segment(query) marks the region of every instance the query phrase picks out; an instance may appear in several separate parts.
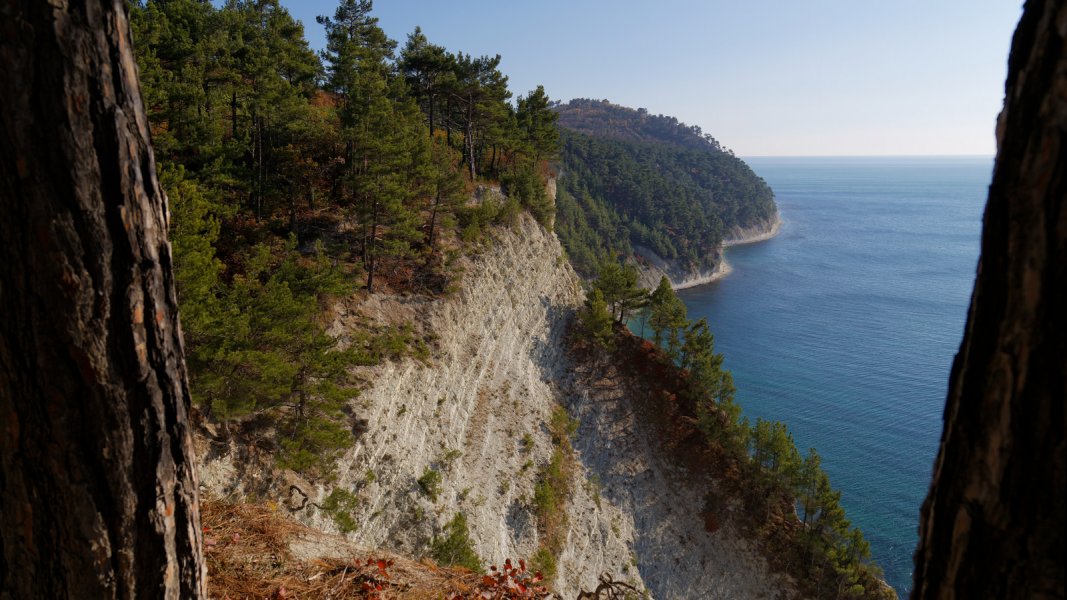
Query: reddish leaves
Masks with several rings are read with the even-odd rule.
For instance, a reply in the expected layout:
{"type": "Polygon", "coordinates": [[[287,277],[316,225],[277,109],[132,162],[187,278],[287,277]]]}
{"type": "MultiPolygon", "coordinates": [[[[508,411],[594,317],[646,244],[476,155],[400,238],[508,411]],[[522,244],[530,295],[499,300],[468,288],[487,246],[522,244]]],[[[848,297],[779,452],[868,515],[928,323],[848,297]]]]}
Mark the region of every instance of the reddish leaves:
{"type": "Polygon", "coordinates": [[[356,569],[357,574],[355,579],[364,598],[375,600],[385,600],[384,592],[395,587],[387,568],[394,566],[394,561],[369,557],[361,562],[358,558],[353,560],[353,565],[356,569]]]}
{"type": "Polygon", "coordinates": [[[518,568],[514,566],[509,558],[500,569],[494,565],[490,567],[490,574],[484,575],[480,586],[476,589],[474,594],[469,596],[458,595],[452,600],[465,600],[470,598],[484,600],[504,600],[541,599],[551,597],[546,587],[538,584],[543,580],[543,575],[539,572],[530,574],[524,560],[520,560],[518,568]]]}

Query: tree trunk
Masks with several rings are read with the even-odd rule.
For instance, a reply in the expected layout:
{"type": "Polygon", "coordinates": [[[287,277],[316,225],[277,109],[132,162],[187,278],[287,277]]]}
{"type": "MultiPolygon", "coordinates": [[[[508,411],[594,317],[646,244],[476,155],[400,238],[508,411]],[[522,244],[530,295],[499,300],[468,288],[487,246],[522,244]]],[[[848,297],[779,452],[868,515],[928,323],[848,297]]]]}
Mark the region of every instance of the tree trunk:
{"type": "Polygon", "coordinates": [[[230,106],[231,110],[231,139],[236,140],[238,133],[238,118],[237,113],[238,105],[236,87],[234,84],[232,93],[230,106]]]}
{"type": "Polygon", "coordinates": [[[377,259],[377,251],[376,240],[378,228],[379,210],[379,205],[378,196],[376,195],[372,205],[371,220],[371,225],[369,237],[365,242],[365,263],[367,266],[367,291],[373,293],[374,289],[374,278],[377,259]]]}
{"type": "Polygon", "coordinates": [[[432,93],[428,95],[429,121],[429,133],[430,139],[432,139],[435,125],[434,118],[434,97],[432,93]]]}
{"type": "Polygon", "coordinates": [[[452,105],[450,99],[446,101],[445,125],[446,131],[446,140],[448,147],[452,147],[451,135],[452,133],[452,105]]]}
{"type": "Polygon", "coordinates": [[[912,598],[1064,598],[1065,450],[1064,437],[1067,390],[1067,182],[1067,41],[1064,36],[1067,9],[1062,1],[1028,1],[1013,40],[1005,103],[998,126],[999,150],[985,214],[980,263],[963,342],[952,369],[939,456],[936,461],[932,486],[923,507],[912,598]]]}
{"type": "Polygon", "coordinates": [[[468,101],[466,124],[464,133],[465,135],[465,144],[467,152],[469,164],[469,173],[471,181],[474,182],[476,178],[474,138],[474,126],[473,121],[474,101],[471,97],[468,101]]]}
{"type": "Polygon", "coordinates": [[[256,127],[256,172],[255,176],[256,180],[256,221],[262,221],[264,218],[264,121],[261,116],[256,115],[255,119],[256,127]]]}
{"type": "Polygon", "coordinates": [[[427,243],[432,257],[435,249],[435,237],[436,217],[442,197],[441,192],[438,190],[435,196],[435,200],[433,204],[430,219],[427,243]]]}
{"type": "Polygon", "coordinates": [[[297,228],[297,212],[296,205],[297,201],[296,196],[296,186],[290,181],[287,186],[288,190],[289,206],[289,230],[292,235],[298,235],[297,228]]]}
{"type": "Polygon", "coordinates": [[[0,39],[0,192],[0,458],[0,598],[205,598],[197,492],[188,422],[189,395],[176,304],[165,199],[158,185],[123,2],[115,0],[63,3],[17,0],[0,5],[4,34],[0,39]]]}

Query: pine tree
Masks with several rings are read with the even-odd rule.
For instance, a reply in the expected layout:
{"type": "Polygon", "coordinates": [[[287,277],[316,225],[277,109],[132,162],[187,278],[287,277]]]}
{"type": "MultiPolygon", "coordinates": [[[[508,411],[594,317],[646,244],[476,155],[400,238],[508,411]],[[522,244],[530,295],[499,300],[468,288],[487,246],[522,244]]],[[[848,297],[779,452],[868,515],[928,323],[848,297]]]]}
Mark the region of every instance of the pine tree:
{"type": "Polygon", "coordinates": [[[212,107],[221,104],[225,78],[215,77],[226,47],[225,22],[210,3],[193,0],[174,0],[170,2],[153,1],[131,7],[130,22],[143,84],[146,110],[153,129],[153,144],[157,159],[181,156],[186,169],[198,171],[218,158],[222,151],[223,124],[216,119],[212,107]]]}
{"type": "Polygon", "coordinates": [[[676,295],[667,277],[663,275],[659,284],[649,297],[648,314],[648,321],[653,330],[655,344],[664,349],[672,360],[677,359],[681,346],[681,329],[687,324],[687,314],[686,307],[676,295]],[[665,335],[667,344],[665,348],[664,343],[665,335]]]}
{"type": "Polygon", "coordinates": [[[432,200],[427,227],[426,244],[431,255],[436,251],[438,225],[450,220],[456,208],[460,206],[466,195],[466,190],[459,167],[460,156],[443,141],[438,139],[431,142],[429,165],[430,171],[432,200]]]}
{"type": "Polygon", "coordinates": [[[215,246],[220,232],[219,214],[224,210],[218,203],[210,201],[196,181],[187,177],[184,167],[176,166],[162,170],[160,184],[167,192],[171,214],[169,235],[174,255],[176,287],[182,314],[182,326],[188,361],[195,378],[201,358],[199,353],[218,327],[222,312],[217,296],[220,290],[220,275],[225,267],[216,256],[215,246]]]}
{"type": "Polygon", "coordinates": [[[610,307],[613,317],[622,324],[629,313],[642,307],[648,299],[648,291],[637,286],[638,275],[635,268],[629,265],[622,265],[612,259],[602,263],[598,276],[592,285],[603,293],[604,299],[610,307]]]}
{"type": "Polygon", "coordinates": [[[364,121],[369,118],[372,107],[382,93],[378,83],[387,80],[390,70],[389,63],[397,43],[388,38],[378,25],[378,19],[370,16],[372,0],[342,0],[333,17],[317,16],[317,22],[326,28],[327,46],[321,57],[327,62],[326,88],[340,97],[341,136],[346,141],[345,170],[349,176],[364,166],[362,162],[367,156],[358,156],[353,139],[361,135],[368,136],[364,121]]]}
{"type": "Polygon", "coordinates": [[[585,334],[597,345],[604,348],[611,348],[613,344],[613,332],[612,328],[613,318],[604,299],[601,289],[594,288],[590,293],[585,307],[581,315],[581,320],[585,334]]]}
{"type": "Polygon", "coordinates": [[[385,77],[389,70],[387,61],[392,59],[396,43],[388,38],[378,24],[378,18],[370,16],[372,0],[342,0],[333,17],[320,16],[315,20],[326,29],[327,46],[321,57],[328,63],[327,82],[328,88],[339,94],[345,103],[343,109],[353,108],[358,102],[360,72],[372,69],[377,71],[380,76],[385,77]]]}
{"type": "Polygon", "coordinates": [[[522,136],[522,141],[535,162],[556,158],[559,150],[559,130],[557,125],[558,114],[550,108],[550,101],[543,87],[540,85],[526,96],[518,98],[516,114],[518,127],[522,136]]]}
{"type": "Polygon", "coordinates": [[[506,119],[510,109],[506,102],[512,95],[507,89],[507,77],[499,71],[500,55],[492,57],[484,56],[476,58],[459,52],[455,61],[455,84],[452,88],[451,94],[457,109],[457,119],[464,134],[464,155],[467,163],[470,180],[474,181],[477,176],[477,164],[482,141],[481,137],[489,127],[502,119],[506,119]]]}
{"type": "Polygon", "coordinates": [[[442,98],[455,83],[455,57],[446,52],[445,48],[429,43],[421,28],[416,27],[401,52],[397,66],[427,118],[429,135],[432,138],[437,125],[438,110],[442,102],[442,98]]]}
{"type": "Polygon", "coordinates": [[[818,511],[817,496],[817,491],[820,478],[825,476],[821,468],[821,458],[815,448],[809,448],[808,453],[803,460],[798,471],[795,482],[794,491],[798,501],[802,523],[809,527],[818,511]]]}
{"type": "Polygon", "coordinates": [[[367,111],[351,139],[355,154],[362,167],[350,177],[357,195],[356,212],[363,229],[363,255],[368,291],[374,291],[374,281],[382,256],[399,259],[411,256],[416,242],[420,240],[418,203],[427,199],[433,191],[433,169],[430,163],[430,141],[418,131],[421,127],[417,109],[410,101],[392,99],[387,83],[375,70],[368,70],[362,76],[367,102],[367,111]]]}
{"type": "Polygon", "coordinates": [[[257,219],[264,219],[268,197],[277,191],[289,197],[291,216],[296,182],[285,176],[285,169],[279,167],[280,158],[291,158],[284,149],[300,143],[299,136],[305,132],[301,124],[308,120],[311,108],[307,100],[315,93],[315,84],[321,71],[320,63],[303,38],[303,29],[276,0],[257,0],[244,2],[233,0],[228,6],[233,22],[230,29],[232,66],[237,81],[231,101],[234,141],[243,145],[243,155],[248,157],[251,205],[257,219]],[[238,116],[241,108],[247,113],[248,125],[246,129],[238,127],[238,116]]]}

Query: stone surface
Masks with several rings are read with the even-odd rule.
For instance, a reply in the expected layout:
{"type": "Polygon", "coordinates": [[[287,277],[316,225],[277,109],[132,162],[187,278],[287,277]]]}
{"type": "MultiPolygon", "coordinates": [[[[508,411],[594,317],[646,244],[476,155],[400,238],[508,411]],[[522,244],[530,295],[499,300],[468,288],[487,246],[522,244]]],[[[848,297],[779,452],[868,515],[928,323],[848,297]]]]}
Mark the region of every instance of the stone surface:
{"type": "Polygon", "coordinates": [[[567,356],[563,333],[585,297],[579,280],[564,257],[558,240],[523,213],[514,229],[494,232],[491,243],[468,262],[458,292],[439,301],[377,296],[338,307],[330,332],[343,341],[346,330],[363,320],[382,322],[409,320],[436,336],[432,357],[425,363],[408,358],[360,373],[372,383],[353,404],[354,413],[366,423],[357,445],[340,461],[336,483],[315,486],[292,475],[274,477],[269,487],[235,483],[251,476],[269,480],[269,474],[240,466],[233,452],[217,452],[204,466],[202,480],[209,493],[245,492],[260,489],[288,506],[300,506],[302,499],[290,489],[295,484],[310,500],[294,516],[325,532],[337,532],[336,524],[317,507],[336,485],[361,499],[353,515],[359,527],[347,536],[356,546],[418,556],[426,553],[433,538],[457,512],[466,515],[475,549],[487,565],[534,555],[539,543],[532,501],[537,473],[549,460],[553,446],[546,424],[556,406],[564,406],[581,421],[574,443],[579,464],[568,505],[568,531],[554,587],[566,598],[575,598],[579,589],[593,590],[601,572],[650,590],[656,598],[771,598],[780,584],[749,545],[727,523],[713,535],[705,532],[700,514],[708,482],[691,482],[656,453],[657,443],[635,418],[626,394],[617,386],[590,385],[567,356]],[[441,473],[440,490],[434,500],[417,483],[431,469],[441,473]]]}

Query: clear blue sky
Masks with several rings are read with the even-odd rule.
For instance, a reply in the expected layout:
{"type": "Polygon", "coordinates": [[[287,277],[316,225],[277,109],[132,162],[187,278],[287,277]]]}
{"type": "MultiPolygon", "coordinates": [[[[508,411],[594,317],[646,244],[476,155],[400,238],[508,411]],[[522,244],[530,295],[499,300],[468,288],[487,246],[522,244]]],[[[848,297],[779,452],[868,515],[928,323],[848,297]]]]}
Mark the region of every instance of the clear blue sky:
{"type": "MultiPolygon", "coordinates": [[[[455,0],[451,1],[377,0],[373,11],[386,33],[401,44],[418,24],[432,41],[452,51],[503,55],[502,68],[517,95],[543,84],[551,97],[564,100],[576,97],[597,98],[672,116],[699,126],[740,155],[865,155],[994,154],[994,120],[1001,107],[1011,35],[1021,13],[1021,0],[893,0],[885,2],[858,2],[854,0],[661,0],[654,2],[591,0],[455,0]]],[[[282,0],[295,17],[303,21],[312,47],[322,48],[325,34],[313,17],[334,12],[335,0],[282,0]]]]}

